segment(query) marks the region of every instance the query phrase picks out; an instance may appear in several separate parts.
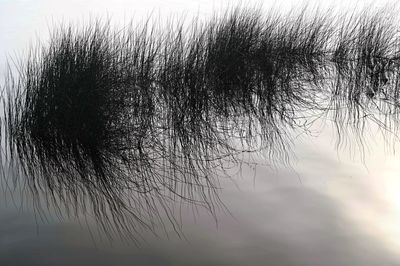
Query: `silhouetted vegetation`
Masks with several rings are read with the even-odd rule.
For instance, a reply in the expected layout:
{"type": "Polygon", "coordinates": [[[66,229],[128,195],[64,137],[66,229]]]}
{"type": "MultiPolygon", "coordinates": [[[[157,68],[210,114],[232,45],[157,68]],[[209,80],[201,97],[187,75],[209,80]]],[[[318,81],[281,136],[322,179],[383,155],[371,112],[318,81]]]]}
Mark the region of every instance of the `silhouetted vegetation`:
{"type": "Polygon", "coordinates": [[[162,29],[147,24],[136,28],[131,26],[121,31],[115,30],[109,24],[98,21],[87,27],[61,27],[53,33],[48,44],[33,50],[26,62],[18,66],[18,74],[10,72],[6,80],[5,127],[8,164],[26,180],[32,193],[57,208],[65,208],[69,216],[91,213],[106,232],[121,234],[136,232],[140,226],[153,229],[163,223],[162,211],[178,232],[179,225],[169,204],[177,202],[204,207],[214,213],[216,208],[223,206],[218,197],[218,176],[224,174],[225,167],[241,163],[240,154],[261,151],[270,162],[286,162],[293,130],[307,130],[314,118],[325,114],[332,115],[340,134],[349,126],[361,134],[366,116],[374,117],[373,121],[389,130],[395,128],[397,119],[398,93],[399,41],[395,18],[380,11],[338,17],[305,10],[284,15],[271,12],[265,18],[259,9],[235,9],[206,23],[195,22],[189,27],[181,24],[162,29]]]}

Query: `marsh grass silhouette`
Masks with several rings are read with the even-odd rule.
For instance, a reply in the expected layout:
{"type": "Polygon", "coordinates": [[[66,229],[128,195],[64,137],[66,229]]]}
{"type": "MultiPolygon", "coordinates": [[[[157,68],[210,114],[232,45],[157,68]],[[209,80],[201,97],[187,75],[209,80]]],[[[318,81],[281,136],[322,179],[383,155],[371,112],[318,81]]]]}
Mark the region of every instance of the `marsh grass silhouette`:
{"type": "Polygon", "coordinates": [[[141,27],[130,26],[121,30],[113,29],[109,22],[96,21],[87,27],[68,26],[55,30],[48,45],[33,49],[27,61],[18,66],[18,73],[9,72],[6,82],[5,118],[6,160],[11,168],[25,180],[36,198],[44,198],[46,204],[65,209],[68,216],[92,215],[107,234],[135,237],[140,227],[155,230],[163,224],[165,215],[179,234],[179,223],[171,206],[177,202],[207,209],[213,214],[223,205],[218,196],[218,179],[229,166],[241,164],[241,154],[256,152],[267,154],[267,161],[288,161],[292,130],[307,131],[315,117],[329,113],[336,124],[340,137],[350,128],[362,135],[364,117],[375,116],[374,122],[389,132],[397,127],[399,47],[398,32],[392,15],[360,13],[340,18],[315,12],[310,15],[307,9],[283,15],[272,12],[265,17],[260,10],[236,8],[205,23],[193,22],[191,28],[181,24],[161,29],[146,23],[141,27]]]}

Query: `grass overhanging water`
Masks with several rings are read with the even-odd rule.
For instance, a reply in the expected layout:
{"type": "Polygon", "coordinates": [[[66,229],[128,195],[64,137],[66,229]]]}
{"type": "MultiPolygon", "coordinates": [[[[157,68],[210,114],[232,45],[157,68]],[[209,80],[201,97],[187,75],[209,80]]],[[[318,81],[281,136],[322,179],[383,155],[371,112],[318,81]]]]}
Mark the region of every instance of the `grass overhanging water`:
{"type": "Polygon", "coordinates": [[[306,132],[316,117],[327,116],[336,123],[339,140],[352,130],[361,140],[370,121],[387,133],[396,134],[398,122],[400,44],[396,17],[386,9],[342,15],[325,14],[305,8],[299,12],[279,13],[272,11],[265,16],[259,9],[235,8],[206,22],[195,21],[189,26],[183,23],[162,28],[146,23],[139,27],[131,25],[122,30],[114,29],[110,23],[98,20],[85,27],[63,26],[54,31],[48,44],[31,49],[27,61],[15,67],[18,71],[8,71],[5,85],[3,131],[4,145],[3,171],[12,172],[15,184],[25,183],[38,201],[54,207],[69,216],[92,215],[106,234],[135,238],[142,228],[157,230],[164,227],[164,215],[179,234],[180,223],[172,206],[178,202],[183,205],[205,208],[213,214],[223,205],[218,196],[218,179],[229,167],[242,163],[241,155],[251,153],[263,153],[269,163],[288,162],[292,131],[306,132]]]}

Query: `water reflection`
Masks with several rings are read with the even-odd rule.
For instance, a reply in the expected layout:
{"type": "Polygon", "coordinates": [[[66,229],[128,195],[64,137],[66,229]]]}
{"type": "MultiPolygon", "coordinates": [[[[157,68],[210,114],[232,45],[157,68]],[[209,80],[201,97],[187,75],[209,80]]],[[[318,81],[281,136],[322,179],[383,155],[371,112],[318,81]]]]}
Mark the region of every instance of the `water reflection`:
{"type": "Polygon", "coordinates": [[[13,173],[11,178],[17,186],[25,186],[34,195],[35,205],[39,213],[42,207],[54,209],[58,215],[78,218],[82,215],[93,218],[107,235],[135,238],[142,229],[168,231],[164,223],[169,222],[178,235],[182,224],[176,207],[206,208],[213,215],[225,205],[219,200],[220,178],[229,176],[230,168],[257,163],[247,158],[253,154],[263,154],[268,164],[287,163],[291,152],[292,132],[308,133],[315,119],[326,115],[335,122],[339,137],[346,137],[349,129],[356,134],[361,145],[369,122],[381,129],[384,135],[396,133],[397,127],[399,52],[395,18],[381,10],[338,19],[326,14],[311,14],[305,9],[296,16],[263,15],[257,10],[236,9],[207,23],[195,23],[190,27],[179,25],[161,29],[147,25],[116,30],[107,22],[96,21],[85,27],[68,26],[55,30],[48,45],[32,49],[28,60],[17,67],[18,72],[9,71],[6,81],[4,132],[5,145],[4,172],[13,173]]]}
{"type": "MultiPolygon", "coordinates": [[[[26,216],[12,216],[13,221],[2,231],[15,241],[13,245],[5,242],[0,247],[1,260],[5,264],[12,264],[49,265],[58,263],[84,265],[89,262],[104,265],[113,262],[120,265],[131,265],[133,261],[146,265],[244,265],[265,265],[266,259],[272,265],[397,265],[399,260],[396,253],[386,250],[387,243],[381,241],[381,237],[370,233],[376,225],[363,215],[360,205],[349,206],[357,199],[364,204],[364,210],[379,210],[379,202],[374,199],[375,194],[365,188],[363,182],[370,178],[362,169],[362,165],[337,161],[333,150],[307,149],[312,142],[307,140],[299,149],[304,155],[300,170],[313,168],[329,175],[315,171],[313,175],[302,174],[302,184],[298,181],[298,177],[287,171],[274,172],[267,168],[257,173],[256,187],[248,177],[251,173],[249,169],[242,174],[246,177],[237,181],[241,191],[226,182],[222,197],[236,217],[219,215],[219,229],[207,216],[201,215],[193,222],[190,211],[183,211],[185,237],[190,241],[181,240],[171,235],[169,239],[153,239],[149,237],[140,249],[130,245],[97,241],[94,245],[85,229],[68,223],[40,223],[38,235],[35,227],[26,216]],[[33,252],[46,250],[52,255],[44,256],[33,256],[33,252]],[[359,218],[359,223],[348,217],[347,212],[351,213],[359,218]],[[325,162],[316,161],[311,155],[325,158],[325,162]],[[332,185],[325,185],[321,180],[328,182],[332,185]],[[356,173],[352,178],[345,176],[356,173]],[[343,190],[348,193],[336,193],[343,190]],[[334,187],[336,191],[328,191],[334,187]]],[[[376,221],[384,221],[381,211],[380,216],[375,214],[376,221]]]]}

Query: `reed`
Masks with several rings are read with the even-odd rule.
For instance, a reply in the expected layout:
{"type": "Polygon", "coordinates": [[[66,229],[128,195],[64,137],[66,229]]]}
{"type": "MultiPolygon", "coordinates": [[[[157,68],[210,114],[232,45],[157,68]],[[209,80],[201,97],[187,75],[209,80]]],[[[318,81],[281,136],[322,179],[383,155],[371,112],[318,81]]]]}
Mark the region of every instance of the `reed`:
{"type": "Polygon", "coordinates": [[[362,132],[365,114],[378,114],[377,125],[384,119],[389,127],[397,127],[396,122],[388,123],[385,119],[397,122],[399,49],[394,16],[365,12],[341,17],[303,10],[286,14],[271,12],[265,17],[260,10],[236,8],[205,23],[194,21],[190,27],[182,24],[161,28],[146,23],[140,27],[129,26],[121,30],[113,29],[109,22],[94,21],[87,27],[67,26],[54,31],[48,44],[31,50],[28,60],[17,66],[18,72],[10,71],[6,80],[5,129],[8,162],[26,179],[33,194],[58,208],[64,208],[70,216],[91,213],[104,231],[126,236],[125,232],[137,232],[140,228],[156,229],[158,223],[163,224],[163,213],[179,232],[179,221],[175,220],[171,206],[177,202],[206,208],[213,214],[223,205],[218,196],[218,177],[226,174],[226,165],[240,165],[240,155],[252,152],[265,153],[269,162],[287,161],[293,130],[307,131],[314,118],[326,114],[332,115],[339,132],[343,133],[349,125],[358,132],[362,132]]]}

